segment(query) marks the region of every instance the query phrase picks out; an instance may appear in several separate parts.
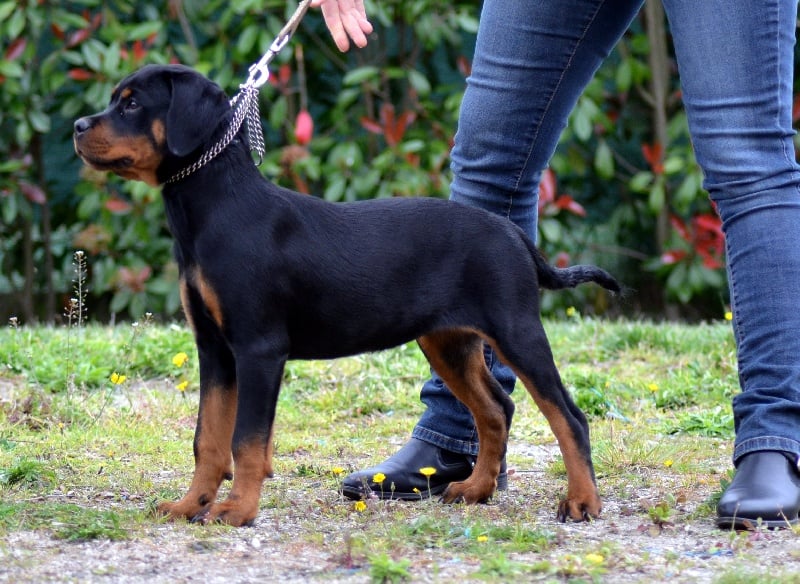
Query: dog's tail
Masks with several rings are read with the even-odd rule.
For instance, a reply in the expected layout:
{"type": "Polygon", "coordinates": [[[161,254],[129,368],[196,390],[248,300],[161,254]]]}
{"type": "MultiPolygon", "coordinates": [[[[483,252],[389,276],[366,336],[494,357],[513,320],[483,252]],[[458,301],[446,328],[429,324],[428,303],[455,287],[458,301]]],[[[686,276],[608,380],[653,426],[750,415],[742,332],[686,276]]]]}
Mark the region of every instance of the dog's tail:
{"type": "Polygon", "coordinates": [[[539,283],[541,287],[553,290],[572,288],[584,283],[593,282],[614,293],[620,293],[623,289],[613,276],[604,270],[595,266],[587,265],[578,265],[565,268],[559,268],[549,265],[533,243],[528,244],[537,269],[539,283]]]}

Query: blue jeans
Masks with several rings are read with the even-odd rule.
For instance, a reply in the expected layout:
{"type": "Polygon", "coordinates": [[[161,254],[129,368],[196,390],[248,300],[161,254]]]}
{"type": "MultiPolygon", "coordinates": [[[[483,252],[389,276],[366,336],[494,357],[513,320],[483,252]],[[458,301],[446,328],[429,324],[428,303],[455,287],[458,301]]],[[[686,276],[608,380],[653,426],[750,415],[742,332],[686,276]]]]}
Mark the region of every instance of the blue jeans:
{"type": "MultiPolygon", "coordinates": [[[[795,162],[791,128],[793,59],[797,0],[767,0],[758,3],[742,0],[664,0],[677,56],[685,106],[696,155],[705,175],[705,187],[718,208],[726,236],[729,277],[742,392],[733,401],[736,431],[735,461],[753,450],[782,450],[800,456],[800,170],[795,162]]],[[[643,0],[485,0],[482,11],[472,72],[466,88],[452,158],[454,177],[450,198],[506,216],[536,238],[538,183],[579,96],[640,9],[643,0]]],[[[413,436],[454,452],[477,454],[477,435],[470,415],[434,373],[422,388],[421,399],[428,406],[413,432],[413,436]]],[[[507,392],[514,388],[514,375],[487,351],[487,363],[507,392]]]]}

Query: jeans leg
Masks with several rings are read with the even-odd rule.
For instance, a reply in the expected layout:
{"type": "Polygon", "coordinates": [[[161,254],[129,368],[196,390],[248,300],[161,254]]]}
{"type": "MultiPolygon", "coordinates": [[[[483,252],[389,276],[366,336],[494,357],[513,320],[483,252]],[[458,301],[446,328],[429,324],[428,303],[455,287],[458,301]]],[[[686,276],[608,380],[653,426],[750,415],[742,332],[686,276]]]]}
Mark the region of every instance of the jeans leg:
{"type": "Polygon", "coordinates": [[[705,185],[721,216],[726,237],[729,276],[742,392],[732,400],[736,431],[735,462],[748,453],[760,450],[782,450],[800,456],[800,261],[800,170],[795,161],[792,124],[792,86],[797,0],[767,0],[756,3],[740,0],[664,0],[677,54],[684,99],[697,158],[705,174],[705,185]]]}
{"type": "MultiPolygon", "coordinates": [[[[452,157],[453,180],[450,199],[502,215],[519,225],[532,239],[536,240],[539,179],[555,149],[570,114],[583,90],[639,10],[643,0],[485,0],[482,10],[472,70],[462,104],[452,157]]],[[[437,375],[433,376],[422,388],[421,399],[428,407],[413,432],[413,436],[455,452],[477,455],[477,434],[469,411],[455,399],[437,375]]],[[[493,374],[508,393],[513,390],[515,379],[511,370],[503,365],[488,350],[487,361],[493,374]]]]}

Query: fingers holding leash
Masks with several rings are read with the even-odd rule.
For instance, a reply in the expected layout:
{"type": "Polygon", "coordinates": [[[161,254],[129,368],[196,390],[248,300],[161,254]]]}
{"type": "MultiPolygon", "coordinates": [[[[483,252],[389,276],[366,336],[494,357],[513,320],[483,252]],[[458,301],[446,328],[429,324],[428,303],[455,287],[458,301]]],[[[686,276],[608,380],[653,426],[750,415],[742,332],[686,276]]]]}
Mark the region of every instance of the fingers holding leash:
{"type": "Polygon", "coordinates": [[[367,35],[373,31],[372,25],[367,18],[363,0],[312,0],[311,7],[320,7],[326,24],[338,49],[344,52],[350,49],[350,39],[358,48],[363,48],[368,42],[367,35]]]}

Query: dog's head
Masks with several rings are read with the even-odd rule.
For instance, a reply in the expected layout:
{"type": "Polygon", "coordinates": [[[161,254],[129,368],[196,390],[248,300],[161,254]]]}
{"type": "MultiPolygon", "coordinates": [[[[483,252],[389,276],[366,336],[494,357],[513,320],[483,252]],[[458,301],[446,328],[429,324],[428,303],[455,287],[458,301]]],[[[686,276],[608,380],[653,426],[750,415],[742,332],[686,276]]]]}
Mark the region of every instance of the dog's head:
{"type": "Polygon", "coordinates": [[[190,68],[176,65],[164,66],[149,65],[126,78],[113,90],[108,107],[103,112],[78,119],[74,124],[74,144],[76,152],[85,163],[94,169],[111,171],[127,179],[141,180],[151,185],[161,184],[175,172],[201,155],[213,134],[228,117],[230,109],[229,101],[220,87],[190,68]]]}

